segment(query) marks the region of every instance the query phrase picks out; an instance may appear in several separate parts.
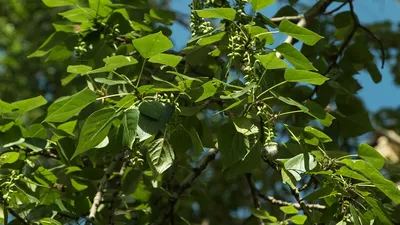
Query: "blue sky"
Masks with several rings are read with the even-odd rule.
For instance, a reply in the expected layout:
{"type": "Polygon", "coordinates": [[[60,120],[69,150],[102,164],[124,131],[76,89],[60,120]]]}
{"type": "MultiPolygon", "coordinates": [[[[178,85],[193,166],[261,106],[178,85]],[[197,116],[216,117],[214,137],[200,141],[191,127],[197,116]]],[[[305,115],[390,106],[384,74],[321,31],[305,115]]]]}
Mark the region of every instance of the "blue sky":
{"type": "MultiPolygon", "coordinates": [[[[400,88],[394,85],[393,81],[393,77],[388,66],[381,70],[383,78],[379,84],[375,84],[371,79],[368,73],[362,72],[356,76],[363,88],[358,94],[365,102],[367,108],[371,111],[376,111],[383,107],[398,107],[400,104],[400,88]]],[[[397,23],[400,22],[400,3],[396,0],[354,0],[354,7],[362,24],[366,24],[373,23],[377,21],[389,20],[397,23]]],[[[176,49],[180,49],[184,47],[187,41],[190,37],[190,32],[181,26],[176,24],[173,27],[173,34],[172,38],[176,49]]],[[[191,2],[191,0],[173,0],[171,4],[171,9],[176,10],[185,14],[189,15],[190,11],[188,6],[191,2]]],[[[275,2],[274,4],[263,10],[264,15],[270,17],[283,5],[275,2]]],[[[316,0],[305,0],[309,2],[316,2],[316,0]]],[[[331,8],[336,8],[333,4],[331,8]]],[[[348,10],[346,7],[342,10],[348,10]]],[[[379,60],[379,55],[376,59],[379,60]]],[[[388,65],[391,62],[387,62],[388,65]]],[[[279,43],[279,38],[277,40],[279,43]]]]}

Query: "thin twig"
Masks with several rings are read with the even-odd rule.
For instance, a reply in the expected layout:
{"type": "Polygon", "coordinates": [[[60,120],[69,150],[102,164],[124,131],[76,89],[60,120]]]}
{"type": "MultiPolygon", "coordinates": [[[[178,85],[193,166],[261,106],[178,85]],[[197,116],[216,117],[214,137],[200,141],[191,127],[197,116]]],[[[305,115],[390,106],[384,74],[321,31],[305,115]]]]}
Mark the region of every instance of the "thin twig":
{"type": "Polygon", "coordinates": [[[343,7],[350,1],[348,0],[345,1],[340,5],[336,8],[331,11],[323,13],[326,15],[329,15],[334,13],[338,11],[343,7]]]}
{"type": "Polygon", "coordinates": [[[97,192],[93,200],[92,206],[90,210],[90,213],[88,219],[85,224],[90,224],[95,218],[97,211],[97,210],[100,205],[105,185],[110,177],[111,174],[115,168],[118,163],[119,162],[120,162],[124,155],[124,151],[121,151],[110,164],[100,181],[99,183],[97,192]]]}
{"type": "Polygon", "coordinates": [[[273,22],[279,22],[283,20],[299,20],[305,17],[303,16],[305,15],[300,15],[296,16],[291,16],[275,17],[269,19],[273,22]]]}
{"type": "MultiPolygon", "coordinates": [[[[271,196],[267,196],[260,192],[258,193],[259,197],[276,205],[287,206],[292,206],[297,209],[302,209],[299,203],[295,203],[281,200],[279,200],[271,196]]],[[[326,209],[326,207],[325,205],[315,204],[306,204],[306,207],[309,209],[315,209],[322,210],[326,209]]]]}
{"type": "Polygon", "coordinates": [[[358,28],[359,27],[365,31],[369,34],[379,43],[381,52],[381,67],[383,70],[385,63],[385,50],[383,46],[383,44],[379,37],[366,27],[360,24],[358,24],[358,28]]]}
{"type": "Polygon", "coordinates": [[[303,185],[302,187],[298,188],[298,189],[300,192],[303,191],[312,185],[314,181],[314,177],[312,176],[311,176],[308,182],[303,185]]]}
{"type": "MultiPolygon", "coordinates": [[[[258,209],[262,208],[261,207],[261,205],[257,195],[258,191],[256,187],[255,186],[254,182],[252,178],[252,174],[250,173],[245,173],[246,179],[250,188],[250,189],[252,196],[255,208],[258,209]]],[[[258,224],[260,225],[264,225],[264,223],[262,219],[258,218],[258,224]]]]}
{"type": "Polygon", "coordinates": [[[166,213],[162,216],[160,216],[158,220],[151,224],[154,225],[161,225],[165,224],[167,220],[171,217],[174,211],[174,207],[176,204],[180,195],[186,190],[191,187],[194,182],[206,168],[209,163],[214,160],[217,153],[218,153],[218,149],[214,148],[212,148],[204,155],[195,168],[193,168],[191,173],[185,178],[179,186],[178,189],[169,200],[170,202],[170,206],[166,213]]]}

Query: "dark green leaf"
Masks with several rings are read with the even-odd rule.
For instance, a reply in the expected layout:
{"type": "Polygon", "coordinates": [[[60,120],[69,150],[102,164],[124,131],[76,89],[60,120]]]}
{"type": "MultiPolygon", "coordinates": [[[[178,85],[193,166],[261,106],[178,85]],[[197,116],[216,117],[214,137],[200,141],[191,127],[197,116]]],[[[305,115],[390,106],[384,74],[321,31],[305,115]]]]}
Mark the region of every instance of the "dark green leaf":
{"type": "Polygon", "coordinates": [[[71,96],[66,96],[58,99],[48,107],[48,115],[44,121],[49,122],[63,122],[69,119],[80,112],[84,108],[88,105],[96,100],[96,94],[87,88],[86,88],[81,91],[71,96]]]}
{"type": "Polygon", "coordinates": [[[125,111],[122,121],[123,129],[123,145],[131,149],[136,138],[136,133],[138,125],[139,117],[139,110],[135,108],[130,108],[125,111]]]}
{"type": "Polygon", "coordinates": [[[107,109],[102,109],[97,111],[93,113],[88,117],[83,125],[79,138],[78,145],[74,154],[71,159],[72,159],[81,154],[89,150],[97,145],[102,142],[107,135],[111,126],[111,120],[114,118],[115,112],[113,109],[109,109],[105,108],[107,109]]]}

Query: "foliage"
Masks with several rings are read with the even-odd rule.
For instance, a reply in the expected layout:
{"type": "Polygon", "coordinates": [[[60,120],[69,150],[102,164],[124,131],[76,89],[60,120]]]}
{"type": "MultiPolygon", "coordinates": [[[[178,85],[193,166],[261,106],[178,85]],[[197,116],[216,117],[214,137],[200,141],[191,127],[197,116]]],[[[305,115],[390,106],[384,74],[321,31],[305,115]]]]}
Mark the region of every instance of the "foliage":
{"type": "MultiPolygon", "coordinates": [[[[178,52],[173,51],[169,26],[176,18],[175,13],[144,1],[113,2],[108,0],[42,0],[52,18],[54,32],[27,57],[34,61],[39,57],[51,61],[69,74],[60,79],[65,91],[55,98],[44,98],[38,93],[18,101],[0,101],[0,147],[2,224],[11,224],[70,224],[74,221],[87,224],[191,224],[198,223],[223,224],[262,224],[266,222],[285,224],[392,224],[398,222],[390,209],[400,203],[400,192],[394,183],[379,172],[385,167],[385,159],[368,144],[360,144],[357,151],[349,152],[346,141],[373,130],[368,113],[356,94],[361,87],[353,76],[361,70],[367,69],[376,83],[382,79],[365,36],[372,32],[358,21],[352,1],[340,1],[339,7],[348,6],[348,11],[326,11],[334,0],[320,0],[302,16],[294,9],[295,1],[284,7],[271,19],[258,12],[274,2],[270,0],[194,1],[191,5],[190,25],[192,36],[186,47],[178,52]],[[327,30],[334,30],[334,36],[317,31],[321,22],[327,30]],[[277,32],[289,36],[283,43],[275,41],[277,32]],[[327,22],[315,18],[322,14],[327,14],[327,22]],[[245,7],[250,5],[255,13],[245,13],[245,7]],[[300,50],[294,46],[297,41],[303,44],[300,50]],[[60,21],[55,19],[55,12],[60,16],[60,21]]],[[[41,68],[50,65],[38,63],[41,68]]]]}

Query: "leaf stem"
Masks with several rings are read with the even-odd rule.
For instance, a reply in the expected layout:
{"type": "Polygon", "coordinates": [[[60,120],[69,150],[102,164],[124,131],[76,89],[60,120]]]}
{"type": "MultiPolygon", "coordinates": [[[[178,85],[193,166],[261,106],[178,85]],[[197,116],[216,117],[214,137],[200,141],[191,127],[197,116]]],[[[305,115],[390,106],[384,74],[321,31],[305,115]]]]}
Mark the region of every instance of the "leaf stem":
{"type": "Polygon", "coordinates": [[[131,94],[132,93],[121,93],[117,94],[114,94],[101,97],[100,97],[95,100],[100,100],[112,97],[123,96],[131,94]]]}
{"type": "Polygon", "coordinates": [[[142,65],[140,73],[138,79],[136,87],[138,87],[140,83],[141,78],[144,68],[145,64],[147,60],[145,59],[144,58],[142,65]]]}
{"type": "Polygon", "coordinates": [[[286,83],[288,81],[284,81],[282,82],[281,82],[277,84],[276,84],[273,86],[269,88],[257,96],[257,100],[259,98],[266,93],[279,86],[286,83]]]}
{"type": "Polygon", "coordinates": [[[280,112],[279,116],[287,115],[296,113],[303,112],[303,110],[294,110],[296,111],[292,111],[281,113],[280,112]]]}

